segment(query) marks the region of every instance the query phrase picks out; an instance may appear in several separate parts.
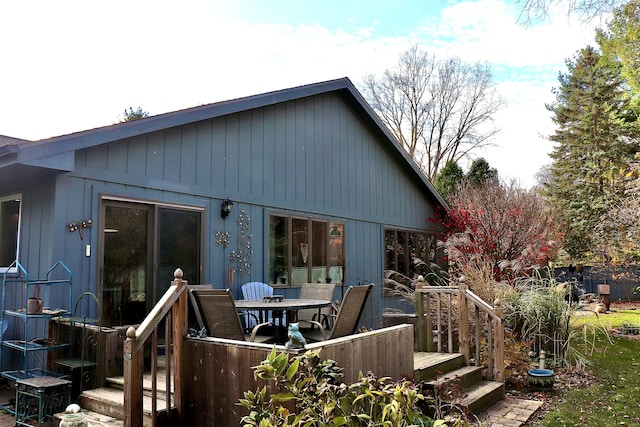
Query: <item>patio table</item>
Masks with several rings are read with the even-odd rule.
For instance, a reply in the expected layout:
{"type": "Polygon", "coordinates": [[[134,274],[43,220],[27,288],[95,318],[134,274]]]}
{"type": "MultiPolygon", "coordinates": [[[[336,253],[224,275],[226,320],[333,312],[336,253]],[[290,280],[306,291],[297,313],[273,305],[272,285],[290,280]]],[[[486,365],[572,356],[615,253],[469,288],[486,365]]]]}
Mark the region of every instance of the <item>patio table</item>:
{"type": "MultiPolygon", "coordinates": [[[[276,318],[278,313],[286,312],[286,321],[285,328],[289,326],[289,319],[293,318],[294,313],[303,309],[318,309],[319,314],[322,308],[330,306],[331,300],[313,299],[283,299],[280,301],[251,300],[236,300],[235,305],[238,310],[258,310],[261,314],[261,318],[267,318],[266,312],[271,311],[274,313],[273,317],[276,318]]],[[[280,331],[276,327],[276,338],[279,342],[284,340],[280,331]]],[[[281,320],[279,326],[283,326],[281,320]]],[[[286,337],[286,333],[283,335],[286,337]]]]}

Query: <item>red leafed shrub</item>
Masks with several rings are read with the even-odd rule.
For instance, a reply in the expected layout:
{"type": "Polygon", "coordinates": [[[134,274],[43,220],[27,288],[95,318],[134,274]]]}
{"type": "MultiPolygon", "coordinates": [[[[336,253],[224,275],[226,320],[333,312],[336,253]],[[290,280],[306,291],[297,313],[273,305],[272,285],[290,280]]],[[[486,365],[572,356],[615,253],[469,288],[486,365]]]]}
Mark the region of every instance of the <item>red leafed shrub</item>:
{"type": "Polygon", "coordinates": [[[452,275],[469,275],[469,270],[489,269],[495,281],[509,281],[518,276],[526,275],[534,268],[544,266],[555,257],[560,246],[563,234],[560,220],[541,196],[533,190],[522,189],[515,181],[508,184],[487,181],[484,185],[462,185],[455,196],[451,197],[448,212],[440,211],[440,218],[434,219],[447,230],[442,234],[440,243],[444,250],[452,275]]]}

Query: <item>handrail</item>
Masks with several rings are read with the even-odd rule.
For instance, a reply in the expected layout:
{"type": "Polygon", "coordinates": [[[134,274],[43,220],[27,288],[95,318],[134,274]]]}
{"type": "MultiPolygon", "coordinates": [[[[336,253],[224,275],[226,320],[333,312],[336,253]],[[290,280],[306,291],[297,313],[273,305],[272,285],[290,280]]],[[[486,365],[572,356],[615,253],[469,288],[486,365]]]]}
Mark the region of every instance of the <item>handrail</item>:
{"type": "Polygon", "coordinates": [[[504,328],[502,322],[502,309],[500,301],[496,300],[494,308],[489,304],[470,290],[465,284],[458,286],[416,286],[416,309],[418,328],[418,351],[434,351],[434,333],[437,334],[437,352],[443,351],[442,344],[444,337],[442,328],[443,304],[446,310],[448,352],[453,353],[452,313],[457,310],[458,314],[458,338],[459,352],[463,354],[466,363],[471,365],[469,345],[471,337],[475,342],[475,358],[473,362],[476,366],[480,365],[481,345],[481,323],[486,325],[487,359],[489,371],[489,375],[497,381],[504,381],[504,328]],[[469,303],[474,306],[472,318],[475,322],[475,334],[471,336],[469,328],[469,303]],[[435,309],[436,321],[435,326],[431,317],[431,296],[437,300],[435,309]],[[486,314],[487,324],[482,321],[481,313],[486,314]],[[453,295],[457,295],[457,308],[452,300],[453,295]],[[449,295],[443,302],[442,295],[449,295]]]}
{"type": "Polygon", "coordinates": [[[465,291],[465,295],[467,299],[472,301],[479,308],[493,319],[501,323],[502,319],[494,313],[494,308],[470,290],[466,289],[465,291]]]}
{"type": "Polygon", "coordinates": [[[126,358],[131,359],[143,346],[146,341],[170,311],[175,303],[186,289],[186,285],[179,288],[175,285],[171,285],[138,327],[138,328],[131,327],[127,329],[126,335],[128,340],[130,337],[132,341],[136,341],[137,345],[133,346],[130,353],[124,353],[126,358]]]}
{"type": "Polygon", "coordinates": [[[166,292],[145,318],[138,328],[130,327],[127,331],[123,349],[124,357],[124,427],[143,427],[143,352],[139,351],[151,337],[151,343],[153,350],[151,356],[151,365],[152,387],[151,393],[152,415],[152,426],[156,426],[157,392],[156,378],[157,372],[157,329],[161,322],[165,320],[166,390],[166,405],[167,417],[171,416],[171,374],[173,365],[173,401],[177,416],[177,425],[184,425],[185,405],[182,370],[183,366],[183,339],[187,332],[187,282],[182,280],[183,274],[182,270],[178,268],[174,273],[174,279],[166,292]]]}

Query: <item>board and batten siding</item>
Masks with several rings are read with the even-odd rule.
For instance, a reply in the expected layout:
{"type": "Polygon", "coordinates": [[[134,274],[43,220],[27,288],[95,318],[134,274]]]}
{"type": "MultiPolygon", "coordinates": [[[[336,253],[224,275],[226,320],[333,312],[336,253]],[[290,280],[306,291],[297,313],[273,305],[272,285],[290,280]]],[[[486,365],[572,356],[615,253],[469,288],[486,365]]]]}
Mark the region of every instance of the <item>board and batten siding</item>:
{"type": "MultiPolygon", "coordinates": [[[[75,170],[68,175],[69,192],[79,198],[91,197],[93,217],[97,218],[98,194],[106,194],[169,203],[181,203],[205,208],[205,261],[203,281],[221,287],[225,286],[229,252],[237,247],[237,214],[244,209],[250,217],[253,249],[251,275],[236,279],[267,281],[268,215],[275,212],[333,219],[345,222],[346,286],[374,282],[378,287],[372,293],[365,315],[368,325],[377,326],[382,303],[383,231],[385,226],[415,230],[429,230],[427,218],[434,215],[429,195],[397,158],[388,142],[382,142],[337,93],[327,93],[214,118],[100,145],[77,152],[75,170]],[[225,222],[219,217],[220,202],[227,197],[234,201],[234,212],[225,222]],[[231,231],[231,246],[225,249],[215,244],[216,230],[231,231]]],[[[97,244],[97,226],[90,230],[97,244]]]]}
{"type": "Polygon", "coordinates": [[[78,155],[75,175],[111,182],[159,190],[176,191],[202,197],[230,198],[236,202],[334,215],[421,228],[425,227],[425,220],[432,212],[426,196],[408,176],[389,153],[389,149],[381,144],[337,94],[326,94],[234,114],[124,140],[85,150],[78,155]]]}

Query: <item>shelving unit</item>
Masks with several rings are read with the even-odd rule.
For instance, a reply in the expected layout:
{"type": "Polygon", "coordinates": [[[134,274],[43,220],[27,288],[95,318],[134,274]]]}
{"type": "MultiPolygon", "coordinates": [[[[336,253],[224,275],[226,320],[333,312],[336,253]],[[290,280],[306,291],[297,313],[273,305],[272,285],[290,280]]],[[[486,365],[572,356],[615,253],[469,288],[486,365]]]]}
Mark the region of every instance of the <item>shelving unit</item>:
{"type": "Polygon", "coordinates": [[[0,348],[0,361],[2,361],[2,349],[8,349],[22,353],[22,369],[0,371],[1,376],[13,382],[30,378],[45,376],[59,377],[61,375],[45,370],[45,357],[43,356],[41,366],[30,365],[30,356],[37,354],[45,355],[50,351],[70,348],[70,342],[62,342],[61,337],[48,337],[49,321],[54,318],[69,317],[72,304],[72,274],[70,269],[60,260],[48,270],[44,279],[32,280],[23,266],[15,260],[7,271],[14,271],[14,273],[3,273],[2,284],[2,297],[0,315],[0,323],[10,318],[15,318],[22,330],[22,337],[3,339],[0,348]],[[28,313],[29,298],[34,295],[37,288],[42,302],[42,311],[35,314],[28,313]],[[50,303],[50,296],[54,293],[63,297],[56,301],[67,306],[51,308],[50,303]],[[20,306],[23,298],[23,307],[10,307],[16,300],[20,306]],[[12,301],[7,300],[9,295],[13,296],[12,301]],[[19,299],[14,296],[21,292],[19,299]],[[68,296],[68,302],[63,300],[68,296]]]}

